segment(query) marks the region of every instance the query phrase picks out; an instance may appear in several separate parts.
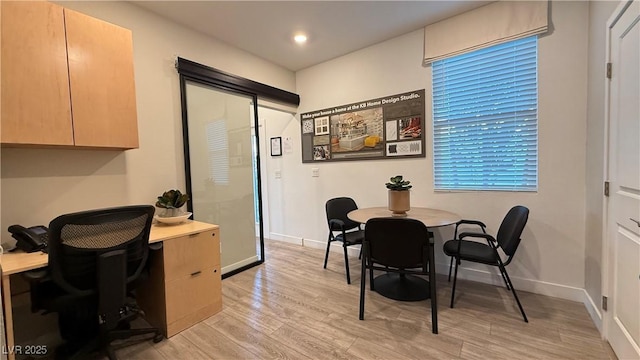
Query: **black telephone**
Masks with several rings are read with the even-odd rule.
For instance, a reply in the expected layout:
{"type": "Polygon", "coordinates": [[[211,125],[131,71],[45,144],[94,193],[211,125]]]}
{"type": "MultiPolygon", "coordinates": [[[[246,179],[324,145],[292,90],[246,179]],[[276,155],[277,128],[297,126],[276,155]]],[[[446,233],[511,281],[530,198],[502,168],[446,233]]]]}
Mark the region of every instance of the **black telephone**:
{"type": "Polygon", "coordinates": [[[40,225],[27,228],[20,225],[12,225],[7,229],[17,241],[16,248],[20,249],[26,252],[34,252],[40,250],[46,252],[48,237],[48,231],[47,227],[40,225]]]}

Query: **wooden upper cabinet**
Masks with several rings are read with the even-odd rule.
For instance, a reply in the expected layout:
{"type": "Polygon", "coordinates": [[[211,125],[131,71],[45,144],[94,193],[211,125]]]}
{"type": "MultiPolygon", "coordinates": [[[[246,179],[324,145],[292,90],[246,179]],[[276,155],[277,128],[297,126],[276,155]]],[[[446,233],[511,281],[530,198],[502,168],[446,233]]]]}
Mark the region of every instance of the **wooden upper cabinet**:
{"type": "Polygon", "coordinates": [[[73,145],[73,136],[69,89],[63,8],[57,5],[45,2],[24,2],[0,1],[1,13],[1,120],[0,136],[2,143],[13,144],[73,145]]]}
{"type": "Polygon", "coordinates": [[[138,147],[137,115],[133,66],[132,36],[131,31],[48,2],[38,1],[0,1],[1,31],[1,97],[0,142],[5,146],[54,146],[96,148],[129,149],[138,147]]]}
{"type": "Polygon", "coordinates": [[[133,63],[132,36],[131,31],[71,10],[65,9],[69,78],[73,116],[75,146],[131,149],[138,147],[137,117],[133,63]]]}

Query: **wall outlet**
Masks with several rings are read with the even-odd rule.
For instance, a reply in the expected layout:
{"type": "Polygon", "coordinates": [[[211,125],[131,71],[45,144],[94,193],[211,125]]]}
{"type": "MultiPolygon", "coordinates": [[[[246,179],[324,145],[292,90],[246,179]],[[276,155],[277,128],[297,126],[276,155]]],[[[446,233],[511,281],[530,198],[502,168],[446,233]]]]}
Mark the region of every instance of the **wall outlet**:
{"type": "Polygon", "coordinates": [[[319,177],[319,168],[312,168],[312,177],[319,177]]]}
{"type": "Polygon", "coordinates": [[[281,170],[276,170],[275,173],[275,178],[278,179],[282,177],[281,170]]]}

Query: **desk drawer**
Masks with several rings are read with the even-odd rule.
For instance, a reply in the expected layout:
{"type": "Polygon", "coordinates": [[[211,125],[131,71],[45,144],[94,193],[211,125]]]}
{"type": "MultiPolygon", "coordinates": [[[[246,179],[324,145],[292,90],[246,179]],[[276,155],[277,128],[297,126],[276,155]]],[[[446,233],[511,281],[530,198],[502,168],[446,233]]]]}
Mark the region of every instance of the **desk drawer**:
{"type": "Polygon", "coordinates": [[[202,271],[201,273],[184,277],[165,283],[166,309],[166,321],[168,328],[173,323],[180,322],[183,324],[178,331],[188,327],[221,310],[222,305],[221,298],[221,282],[220,267],[216,266],[202,271]],[[202,309],[209,309],[211,313],[203,314],[202,309]],[[194,314],[198,317],[206,316],[202,318],[193,318],[194,314]]]}
{"type": "Polygon", "coordinates": [[[164,267],[165,281],[169,281],[191,275],[196,272],[211,268],[220,264],[220,250],[218,230],[212,230],[186,236],[170,240],[164,242],[163,248],[164,258],[164,267]]]}

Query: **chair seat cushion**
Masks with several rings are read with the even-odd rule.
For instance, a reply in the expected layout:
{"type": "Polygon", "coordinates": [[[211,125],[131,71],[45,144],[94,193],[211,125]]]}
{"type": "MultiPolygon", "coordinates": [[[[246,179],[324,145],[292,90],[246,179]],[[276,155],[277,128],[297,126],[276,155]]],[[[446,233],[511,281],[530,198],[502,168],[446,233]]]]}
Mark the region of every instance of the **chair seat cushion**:
{"type": "Polygon", "coordinates": [[[456,256],[458,251],[458,242],[461,241],[460,250],[460,260],[467,260],[492,265],[497,265],[497,255],[496,251],[486,244],[474,241],[460,240],[449,240],[444,243],[443,250],[448,256],[456,256]]]}
{"type": "Polygon", "coordinates": [[[335,240],[342,242],[343,242],[347,245],[360,244],[363,242],[364,238],[364,230],[355,230],[357,231],[347,232],[345,233],[346,237],[346,241],[343,237],[341,233],[340,234],[335,236],[335,240]]]}

